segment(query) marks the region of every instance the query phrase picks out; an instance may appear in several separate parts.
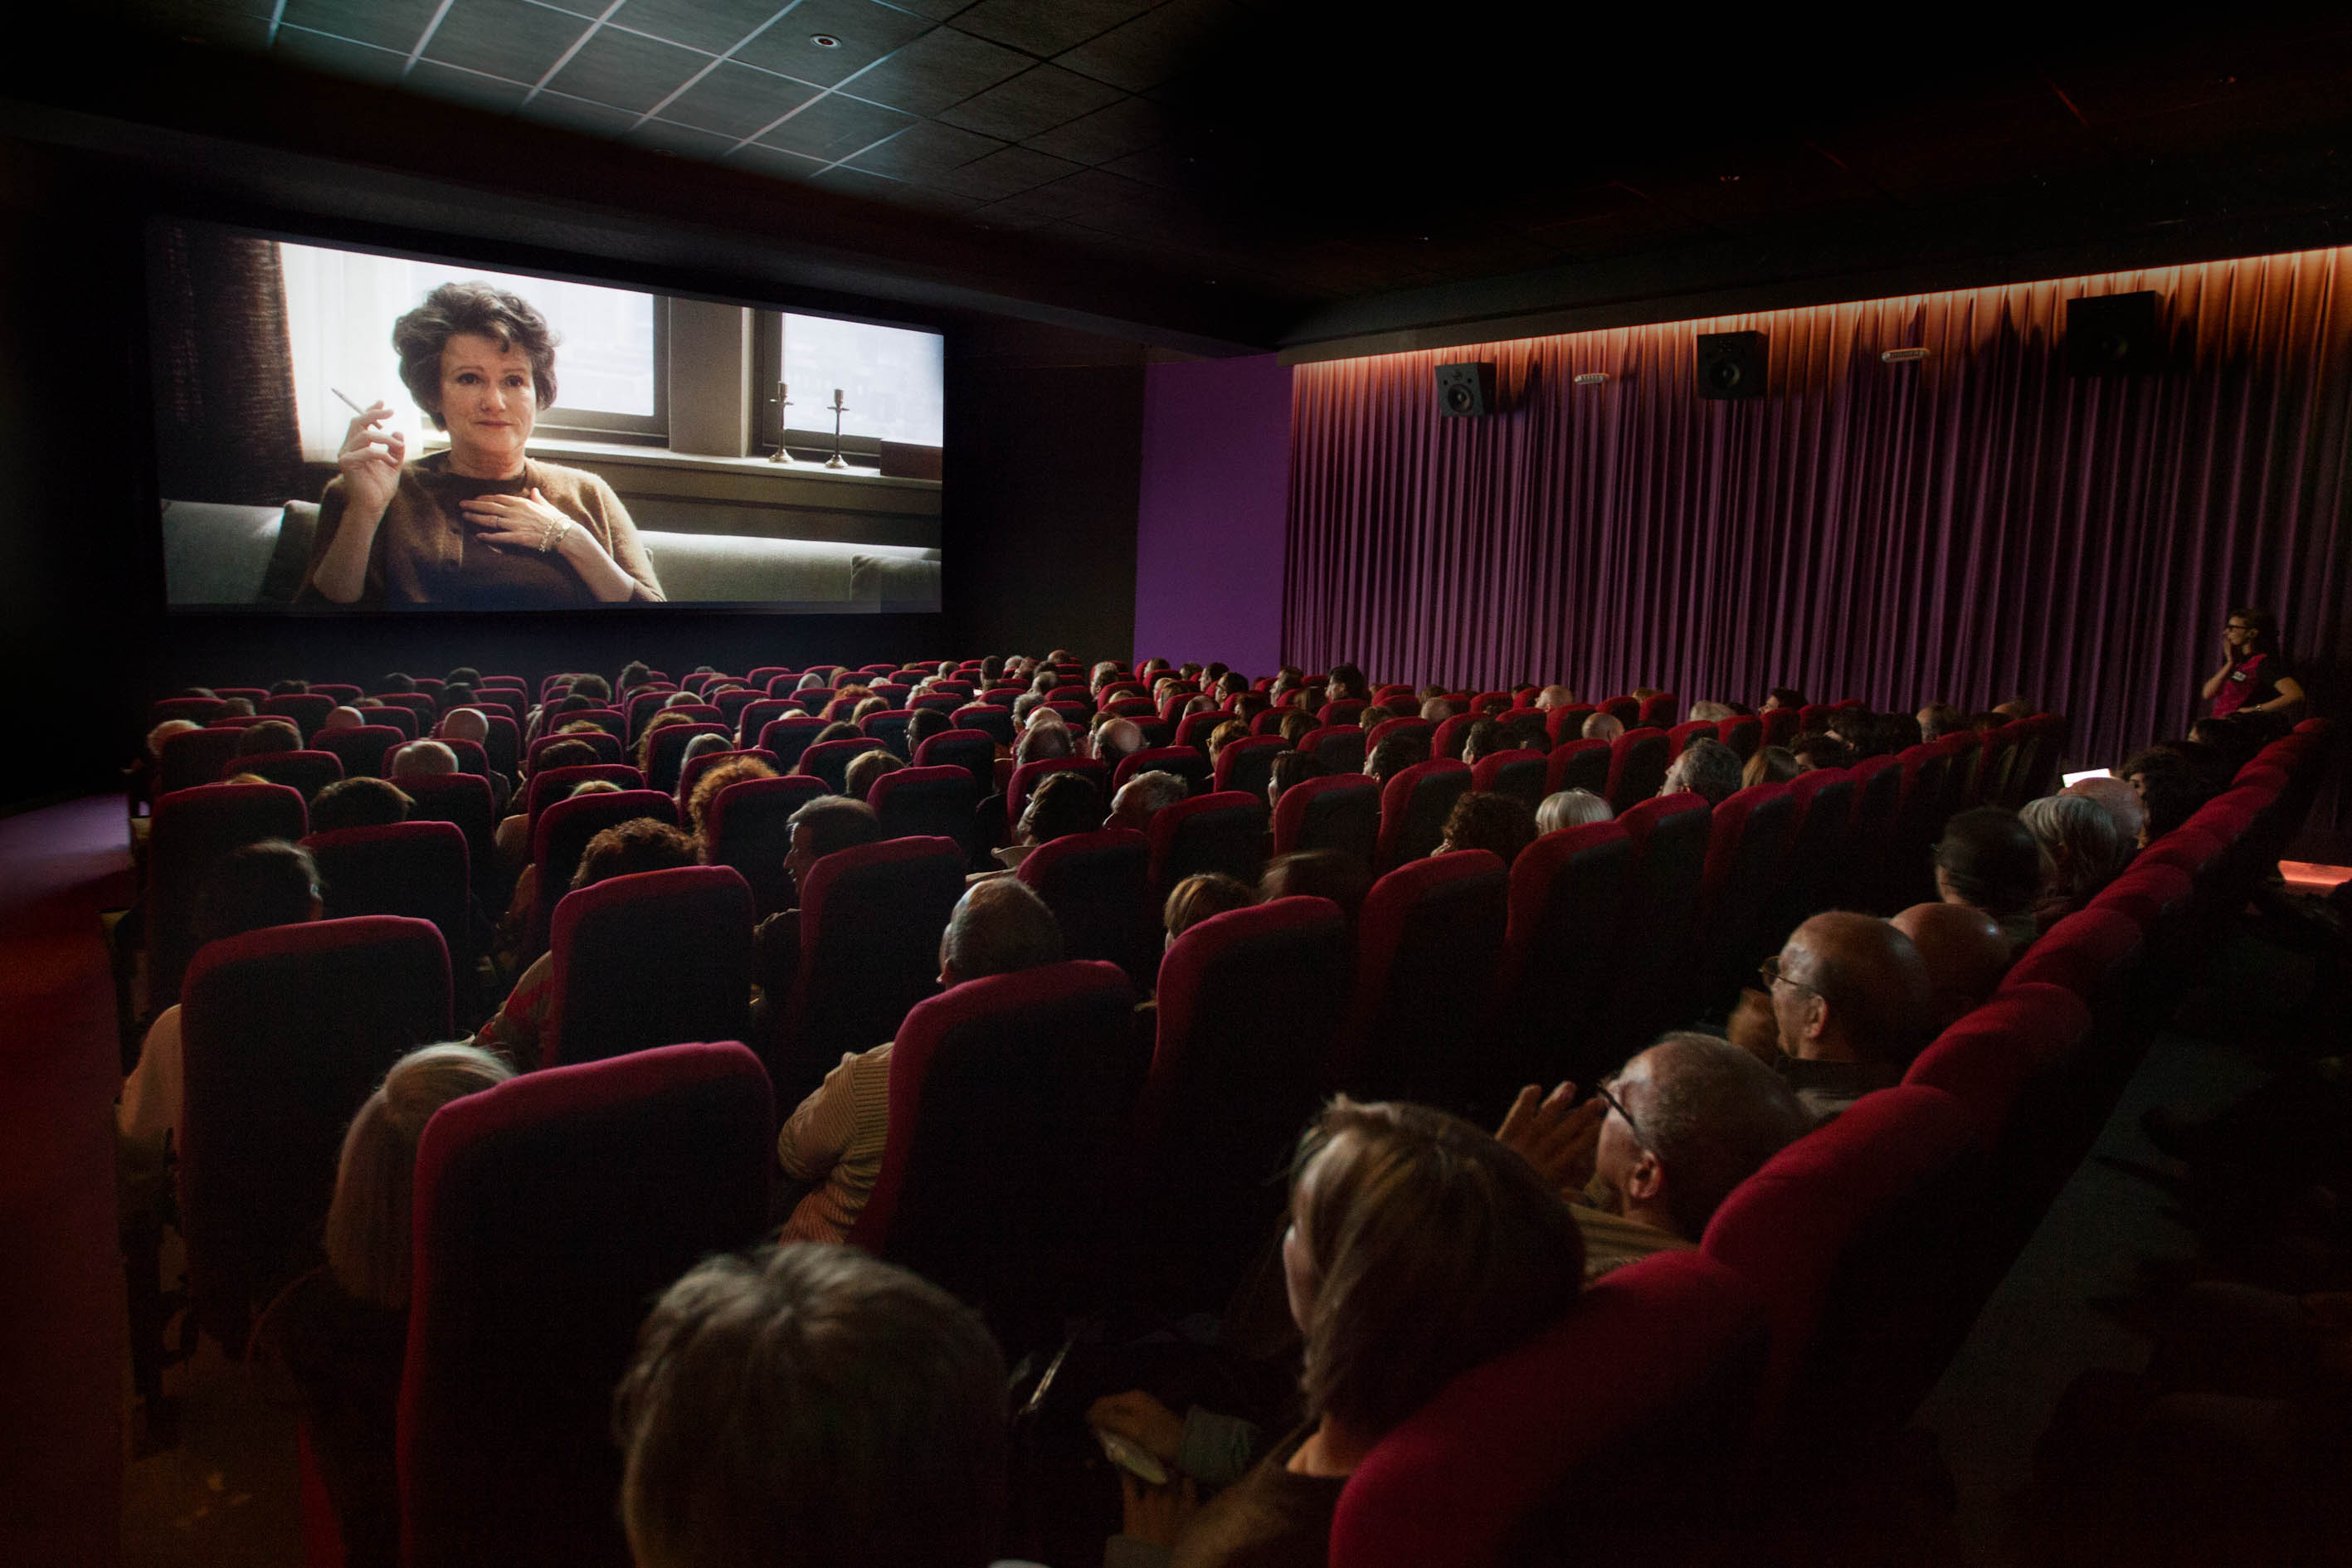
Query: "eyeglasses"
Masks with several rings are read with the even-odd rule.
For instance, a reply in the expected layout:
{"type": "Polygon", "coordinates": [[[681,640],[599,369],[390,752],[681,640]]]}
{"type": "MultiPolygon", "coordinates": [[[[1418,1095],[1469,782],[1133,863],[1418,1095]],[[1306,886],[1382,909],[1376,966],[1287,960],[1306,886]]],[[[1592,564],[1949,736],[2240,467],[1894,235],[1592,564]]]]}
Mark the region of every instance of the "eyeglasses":
{"type": "Polygon", "coordinates": [[[1776,984],[1784,982],[1798,988],[1820,994],[1817,988],[1786,976],[1781,973],[1780,960],[1777,955],[1764,961],[1759,966],[1758,973],[1764,989],[1769,993],[1776,984]]]}
{"type": "Polygon", "coordinates": [[[2232,621],[2225,625],[2225,630],[2231,631],[2250,631],[2253,628],[2243,623],[2232,621]]]}
{"type": "Polygon", "coordinates": [[[1610,1109],[1623,1119],[1636,1143],[1646,1149],[1648,1145],[1633,1116],[1614,1089],[1616,1080],[1613,1077],[1596,1084],[1595,1093],[1610,1109]]]}

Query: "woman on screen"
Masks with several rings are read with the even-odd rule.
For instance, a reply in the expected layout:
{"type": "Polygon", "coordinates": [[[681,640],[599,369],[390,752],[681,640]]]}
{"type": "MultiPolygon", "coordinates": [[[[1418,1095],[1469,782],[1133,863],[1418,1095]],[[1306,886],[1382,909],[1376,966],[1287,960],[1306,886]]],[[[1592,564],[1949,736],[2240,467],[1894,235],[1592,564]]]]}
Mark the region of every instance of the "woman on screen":
{"type": "Polygon", "coordinates": [[[538,310],[513,294],[477,281],[439,286],[393,328],[402,379],[416,404],[448,435],[448,451],[409,462],[404,434],[383,427],[394,411],[381,400],[354,416],[322,500],[301,601],[369,607],[550,608],[664,598],[629,514],[610,487],[593,474],[530,459],[525,451],[539,410],[555,402],[554,337],[538,310]]]}

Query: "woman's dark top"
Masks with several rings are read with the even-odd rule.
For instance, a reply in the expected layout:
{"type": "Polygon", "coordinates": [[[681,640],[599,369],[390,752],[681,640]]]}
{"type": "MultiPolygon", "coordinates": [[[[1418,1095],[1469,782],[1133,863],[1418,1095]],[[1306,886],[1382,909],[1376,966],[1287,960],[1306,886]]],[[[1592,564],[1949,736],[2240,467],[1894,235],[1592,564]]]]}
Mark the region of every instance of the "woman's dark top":
{"type": "Polygon", "coordinates": [[[1338,1502],[1348,1478],[1295,1475],[1285,1467],[1314,1429],[1310,1425],[1292,1433],[1243,1478],[1203,1508],[1183,1530],[1171,1550],[1171,1568],[1321,1568],[1328,1563],[1330,1536],[1338,1502]]]}
{"type": "Polygon", "coordinates": [[[349,1295],[323,1267],[298,1279],[268,1308],[258,1331],[265,1347],[288,1368],[298,1388],[310,1447],[340,1524],[349,1568],[397,1568],[400,1555],[400,1510],[395,1459],[396,1412],[404,1361],[408,1313],[369,1305],[349,1295]]]}

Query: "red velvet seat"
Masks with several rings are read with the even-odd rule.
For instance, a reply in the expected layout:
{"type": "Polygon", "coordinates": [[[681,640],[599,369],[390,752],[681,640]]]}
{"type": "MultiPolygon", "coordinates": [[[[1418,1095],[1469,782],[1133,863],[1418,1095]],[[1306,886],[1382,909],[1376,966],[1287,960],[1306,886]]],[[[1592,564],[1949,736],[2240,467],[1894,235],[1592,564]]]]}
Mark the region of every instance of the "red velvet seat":
{"type": "Polygon", "coordinates": [[[1121,759],[1112,776],[1114,793],[1139,772],[1166,771],[1183,779],[1193,796],[1212,793],[1210,766],[1200,752],[1189,746],[1150,747],[1121,759]]]}
{"type": "Polygon", "coordinates": [[[1148,1295],[1167,1302],[1222,1307],[1248,1259],[1273,1237],[1286,1200],[1283,1180],[1301,1133],[1330,1084],[1349,972],[1349,933],[1339,908],[1322,899],[1291,897],[1213,916],[1187,929],[1168,950],[1159,971],[1156,1046],[1137,1121],[1136,1151],[1140,1212],[1134,1231],[1137,1264],[1148,1295]]]}
{"type": "Polygon", "coordinates": [[[203,884],[221,858],[243,846],[271,839],[297,842],[307,833],[307,811],[299,793],[282,785],[216,784],[160,795],[155,801],[150,834],[144,922],[149,973],[147,1011],[152,1015],[179,999],[181,978],[195,945],[194,921],[203,884]]]}
{"type": "Polygon", "coordinates": [[[544,769],[531,774],[523,795],[526,818],[535,830],[537,820],[550,805],[566,800],[579,784],[593,781],[615,784],[624,790],[644,789],[644,778],[634,765],[624,763],[595,763],[544,769]]]}
{"type": "Polygon", "coordinates": [[[518,759],[520,754],[520,729],[517,721],[502,712],[492,711],[486,714],[488,734],[483,745],[490,768],[510,778],[518,772],[518,759]]]}
{"type": "Polygon", "coordinates": [[[1896,832],[1903,797],[1904,770],[1897,757],[1883,755],[1860,760],[1849,772],[1855,792],[1850,827],[1853,847],[1847,881],[1835,901],[1841,907],[1893,913],[1908,903],[1887,904],[1890,888],[1903,878],[1896,832]]]}
{"type": "Polygon", "coordinates": [[[1436,1397],[1381,1438],[1351,1474],[1340,1496],[1328,1548],[1331,1568],[1491,1568],[1552,1556],[1572,1541],[1577,1558],[1630,1563],[1706,1561],[1707,1552],[1683,1551],[1696,1533],[1724,1526],[1767,1342],[1760,1301],[1739,1276],[1694,1252],[1665,1252],[1614,1271],[1590,1286],[1561,1321],[1516,1349],[1455,1378],[1436,1397]]]}
{"type": "Polygon", "coordinates": [[[466,964],[475,954],[471,918],[471,853],[463,830],[452,822],[411,819],[398,824],[348,828],[313,835],[302,840],[318,866],[329,918],[395,915],[427,921],[438,931],[454,962],[466,964]]]}
{"type": "Polygon", "coordinates": [[[1223,873],[1254,887],[1263,868],[1269,813],[1263,796],[1226,791],[1194,796],[1154,813],[1148,831],[1152,847],[1151,896],[1160,901],[1186,877],[1202,873],[1223,873]]]}
{"type": "MultiPolygon", "coordinates": [[[[388,707],[404,708],[414,716],[417,726],[415,733],[420,735],[427,731],[438,718],[439,705],[436,698],[422,691],[378,694],[376,700],[388,707]]],[[[297,700],[300,699],[273,699],[279,701],[297,700]]],[[[322,723],[325,711],[320,710],[320,717],[322,723]]]]}
{"type": "Polygon", "coordinates": [[[681,822],[685,823],[695,788],[703,775],[721,763],[748,758],[760,761],[779,773],[782,772],[778,759],[773,754],[755,749],[702,752],[688,761],[680,770],[675,793],[681,811],[681,822]]]}
{"type": "Polygon", "coordinates": [[[578,721],[593,724],[618,741],[625,739],[625,719],[617,709],[607,707],[578,710],[552,716],[551,721],[559,726],[578,721]]]}
{"type": "Polygon", "coordinates": [[[552,993],[541,1036],[541,1067],[593,1060],[694,1039],[740,1037],[746,1032],[752,976],[753,904],[750,886],[726,866],[694,866],[618,876],[564,896],[555,907],[551,927],[552,993]]]}
{"type": "Polygon", "coordinates": [[[1576,703],[1561,705],[1550,710],[1546,721],[1548,734],[1556,747],[1580,740],[1584,722],[1599,709],[1593,704],[1576,703]]]}
{"type": "Polygon", "coordinates": [[[1638,711],[1638,721],[1641,726],[1664,728],[1674,725],[1681,706],[1679,698],[1675,693],[1665,692],[1643,700],[1638,711]]]}
{"type": "Polygon", "coordinates": [[[1276,856],[1311,849],[1335,849],[1355,856],[1369,873],[1379,850],[1381,784],[1364,773],[1349,773],[1307,779],[1286,790],[1274,809],[1272,853],[1276,856]]]}
{"type": "Polygon", "coordinates": [[[1326,728],[1357,724],[1363,710],[1370,704],[1360,700],[1344,699],[1326,702],[1317,714],[1318,723],[1326,728]]]}
{"type": "Polygon", "coordinates": [[[970,701],[970,691],[935,689],[930,692],[910,698],[907,705],[911,710],[935,710],[944,714],[951,714],[970,701]]]}
{"type": "Polygon", "coordinates": [[[1770,895],[1786,881],[1794,804],[1785,784],[1765,784],[1738,791],[1713,808],[1701,899],[1704,922],[1699,940],[1700,972],[1706,989],[1700,994],[1702,1007],[1728,1006],[1765,958],[1779,951],[1787,933],[1769,930],[1766,918],[1770,895]]]}
{"type": "Polygon", "coordinates": [[[424,718],[413,708],[377,701],[374,705],[359,710],[369,724],[389,727],[396,730],[404,742],[426,737],[432,726],[430,721],[424,718]]]}
{"type": "Polygon", "coordinates": [[[600,763],[611,765],[623,765],[625,753],[618,738],[601,731],[584,731],[569,733],[543,734],[531,742],[526,754],[529,772],[535,773],[541,770],[541,755],[548,749],[563,742],[575,742],[585,744],[596,752],[600,763]]]}
{"type": "Polygon", "coordinates": [[[877,1183],[847,1240],[911,1269],[980,1308],[1009,1356],[1052,1347],[1063,1340],[1065,1319],[1106,1299],[1105,1260],[1124,1237],[1118,1202],[1133,1113],[1147,1063],[1132,1046],[1133,987],[1115,964],[1073,960],[961,984],[915,1005],[897,1031],[889,1065],[888,1134],[877,1183]]]}
{"type": "Polygon", "coordinates": [[[457,760],[458,771],[487,779],[490,772],[488,752],[480,743],[461,738],[437,737],[437,743],[447,747],[457,760]]]}
{"type": "Polygon", "coordinates": [[[150,729],[167,721],[177,720],[205,725],[222,714],[226,706],[226,700],[215,697],[180,697],[162,699],[151,702],[145,724],[150,729]]]}
{"type": "Polygon", "coordinates": [[[320,1228],[333,1192],[340,1146],[347,1125],[396,1058],[417,1046],[449,1037],[451,1026],[449,966],[439,933],[424,921],[375,916],[268,928],[205,945],[189,964],[182,999],[185,1122],[179,1150],[183,1229],[187,1242],[190,1304],[195,1321],[236,1358],[243,1354],[250,1307],[315,1262],[320,1228]]]}
{"type": "Polygon", "coordinates": [[[1766,952],[1776,951],[1796,926],[1813,914],[1835,907],[1856,853],[1853,817],[1855,786],[1851,774],[1844,769],[1819,769],[1800,774],[1786,785],[1792,813],[1784,868],[1775,885],[1766,890],[1759,942],[1766,952]]]}
{"type": "Polygon", "coordinates": [[[1785,747],[1802,728],[1800,710],[1778,707],[1759,715],[1763,727],[1764,744],[1785,747]]]}
{"type": "Polygon", "coordinates": [[[915,751],[914,764],[919,767],[959,766],[970,773],[981,798],[994,792],[995,742],[982,730],[954,729],[937,733],[921,742],[915,751]]]}
{"type": "Polygon", "coordinates": [[[822,719],[807,714],[790,714],[766,722],[758,732],[757,748],[773,753],[779,760],[779,765],[788,771],[797,768],[814,736],[826,726],[822,719]]]}
{"type": "Polygon", "coordinates": [[[730,733],[721,722],[698,721],[667,726],[653,732],[646,749],[646,787],[666,793],[676,793],[686,747],[694,739],[703,735],[716,735],[726,739],[730,733]]]}
{"type": "Polygon", "coordinates": [[[1641,726],[1642,701],[1630,696],[1608,698],[1599,705],[1599,710],[1609,713],[1629,731],[1641,726]]]}
{"type": "Polygon", "coordinates": [[[910,708],[899,707],[871,713],[858,722],[861,733],[881,742],[903,762],[908,760],[909,751],[906,738],[908,725],[914,712],[910,708]]]}
{"type": "Polygon", "coordinates": [[[756,747],[765,725],[786,716],[806,716],[800,704],[787,700],[759,697],[736,708],[733,720],[738,744],[756,747]]]}
{"type": "Polygon", "coordinates": [[[1998,1151],[2032,1079],[2062,1067],[2091,1030],[2092,1016],[2083,998],[2072,990],[2042,982],[2005,984],[1997,995],[1946,1028],[1908,1068],[1904,1081],[1936,1088],[1949,1095],[1968,1116],[1979,1146],[1998,1151]]]}
{"type": "Polygon", "coordinates": [[[1798,731],[1820,731],[1838,712],[1834,704],[1804,704],[1798,709],[1798,731]]]}
{"type": "Polygon", "coordinates": [[[1497,752],[1483,757],[1474,766],[1473,789],[1480,792],[1503,794],[1520,800],[1531,812],[1539,806],[1547,793],[1549,762],[1547,753],[1524,749],[1497,752]]]}
{"type": "Polygon", "coordinates": [[[326,696],[338,705],[348,705],[360,700],[364,694],[362,689],[355,684],[314,682],[310,685],[310,694],[326,696]]]}
{"type": "Polygon", "coordinates": [[[271,783],[281,784],[298,790],[307,802],[313,800],[320,789],[343,778],[341,761],[335,753],[318,751],[289,751],[234,757],[223,764],[222,777],[248,773],[271,783]]]}
{"type": "Polygon", "coordinates": [[[1717,726],[1713,721],[1690,721],[1673,725],[1666,731],[1669,759],[1678,756],[1686,747],[1691,740],[1698,738],[1717,739],[1717,726]]]}
{"type": "Polygon", "coordinates": [[[859,1052],[890,1040],[909,1008],[936,991],[941,935],[965,885],[966,857],[950,839],[906,837],[841,850],[817,860],[800,892],[793,980],[779,1014],[777,1050],[771,1065],[782,1098],[796,1099],[821,1081],[845,1053],[859,1052]]]}
{"type": "Polygon", "coordinates": [[[159,748],[152,795],[156,796],[217,782],[231,769],[243,736],[242,727],[218,727],[180,732],[168,737],[159,748]]]}
{"type": "Polygon", "coordinates": [[[1369,753],[1368,738],[1363,729],[1350,724],[1320,728],[1310,731],[1300,740],[1299,748],[1313,753],[1328,772],[1334,773],[1361,773],[1369,753]]]}
{"type": "Polygon", "coordinates": [[[845,773],[849,763],[866,752],[877,749],[879,743],[860,736],[856,738],[814,742],[801,752],[794,772],[822,780],[827,792],[838,795],[846,793],[845,773]]]}
{"type": "Polygon", "coordinates": [[[1194,748],[1205,757],[1209,737],[1215,729],[1230,720],[1230,715],[1218,711],[1184,714],[1176,722],[1173,742],[1175,746],[1194,748]]]}
{"type": "Polygon", "coordinates": [[[346,777],[384,777],[387,772],[386,760],[388,752],[410,738],[392,725],[373,724],[318,731],[310,740],[310,749],[333,752],[338,757],[346,777]]]}
{"type": "Polygon", "coordinates": [[[1431,735],[1431,755],[1433,759],[1462,760],[1462,754],[1470,727],[1486,716],[1473,711],[1454,715],[1438,724],[1431,735]]]}
{"type": "Polygon", "coordinates": [[[1569,1078],[1580,1085],[1594,1082],[1616,1064],[1604,1058],[1597,1030],[1604,1014],[1634,849],[1623,826],[1605,821],[1561,830],[1539,837],[1512,863],[1502,992],[1507,1000],[1501,1015],[1517,1042],[1518,1079],[1549,1085],[1569,1078]]]}
{"type": "Polygon", "coordinates": [[[1432,760],[1438,760],[1433,745],[1437,726],[1418,717],[1399,717],[1380,721],[1367,731],[1365,743],[1368,754],[1386,740],[1397,736],[1417,738],[1432,745],[1432,760]]]}
{"type": "Polygon", "coordinates": [[[1381,827],[1374,870],[1384,872],[1410,860],[1425,857],[1442,841],[1444,824],[1456,801],[1472,787],[1472,769],[1455,761],[1434,760],[1403,768],[1386,781],[1381,795],[1381,827]]]}
{"type": "Polygon", "coordinates": [[[1359,918],[1356,969],[1343,1049],[1340,1087],[1360,1100],[1402,1100],[1433,1105],[1490,1125],[1521,1081],[1507,1033],[1488,1026],[1495,985],[1504,960],[1511,878],[1500,858],[1486,850],[1465,850],[1409,861],[1374,882],[1359,918]]]}
{"type": "Polygon", "coordinates": [[[1016,738],[1009,697],[1003,705],[985,702],[969,704],[955,710],[950,716],[957,729],[974,730],[986,733],[999,746],[1011,747],[1016,738]]]}
{"type": "Polygon", "coordinates": [[[1229,743],[1219,752],[1214,766],[1214,789],[1219,792],[1236,791],[1265,796],[1271,780],[1274,759],[1290,746],[1278,736],[1254,736],[1229,743]]]}
{"type": "Polygon", "coordinates": [[[532,828],[532,863],[537,868],[537,895],[529,945],[533,953],[546,950],[553,906],[567,893],[590,841],[603,830],[634,819],[650,818],[671,826],[677,826],[677,805],[670,795],[648,790],[626,790],[594,794],[555,802],[541,812],[532,828]]]}
{"type": "Polygon", "coordinates": [[[263,716],[276,715],[292,719],[299,728],[306,744],[323,728],[327,716],[336,705],[333,699],[313,692],[268,697],[255,705],[257,713],[263,716]]]}
{"type": "Polygon", "coordinates": [[[1663,731],[1648,728],[1629,730],[1612,743],[1604,796],[1620,817],[1634,805],[1654,797],[1664,784],[1670,759],[1667,738],[1663,731]]]}
{"type": "Polygon", "coordinates": [[[903,767],[877,780],[868,792],[867,802],[880,816],[883,837],[937,837],[954,840],[971,857],[978,848],[975,817],[981,796],[969,771],[961,766],[903,767]]]}
{"type": "Polygon", "coordinates": [[[1608,797],[1609,773],[1613,755],[1612,744],[1603,740],[1570,740],[1559,743],[1547,756],[1546,794],[1580,788],[1605,801],[1608,797]]]}
{"type": "Polygon", "coordinates": [[[1710,810],[1704,798],[1687,792],[1642,802],[1618,818],[1629,835],[1634,858],[1623,901],[1618,961],[1604,1033],[1612,1067],[1644,1047],[1661,1031],[1688,1024],[1697,1016],[1700,992],[1693,957],[1702,906],[1704,868],[1710,836],[1710,810]]]}
{"type": "Polygon", "coordinates": [[[1253,735],[1266,736],[1278,736],[1283,721],[1294,709],[1267,707],[1249,719],[1250,731],[1253,735]]]}
{"type": "Polygon", "coordinates": [[[711,844],[710,863],[733,868],[752,889],[757,912],[761,918],[792,906],[793,889],[782,864],[790,849],[790,816],[824,793],[821,781],[802,774],[778,777],[740,781],[722,789],[709,805],[703,826],[705,836],[711,844]]]}
{"type": "Polygon", "coordinates": [[[536,1568],[630,1562],[614,1508],[622,1459],[611,1438],[612,1397],[649,1306],[661,1291],[704,1258],[753,1245],[764,1231],[775,1112],[760,1066],[740,1044],[686,1044],[526,1075],[445,1106],[427,1125],[416,1156],[413,1298],[397,1435],[404,1562],[536,1568]]]}
{"type": "Polygon", "coordinates": [[[1031,797],[1045,777],[1059,773],[1076,773],[1094,785],[1103,811],[1108,814],[1110,790],[1108,770],[1098,760],[1073,757],[1042,759],[1015,767],[1005,791],[1005,811],[1007,826],[1016,831],[1031,797]]]}
{"type": "Polygon", "coordinates": [[[1764,744],[1764,725],[1758,717],[1742,715],[1722,721],[1719,726],[1719,738],[1738,754],[1744,763],[1764,744]]]}
{"type": "Polygon", "coordinates": [[[1143,833],[1111,826],[1090,833],[1069,835],[1038,847],[1024,858],[1014,874],[1040,896],[1056,918],[1066,957],[1117,963],[1138,984],[1149,986],[1156,973],[1161,951],[1161,928],[1150,898],[1150,843],[1143,833]]]}

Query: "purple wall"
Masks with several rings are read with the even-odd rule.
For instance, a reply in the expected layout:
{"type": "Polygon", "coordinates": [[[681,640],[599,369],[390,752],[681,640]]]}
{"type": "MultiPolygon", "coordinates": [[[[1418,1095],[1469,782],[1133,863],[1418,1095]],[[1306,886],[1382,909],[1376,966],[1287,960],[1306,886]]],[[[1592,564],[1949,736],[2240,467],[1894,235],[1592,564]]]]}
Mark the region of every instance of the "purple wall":
{"type": "Polygon", "coordinates": [[[1146,375],[1137,538],[1135,657],[1226,662],[1255,679],[1279,667],[1289,457],[1291,371],[1270,355],[1150,366],[1146,375]]]}

